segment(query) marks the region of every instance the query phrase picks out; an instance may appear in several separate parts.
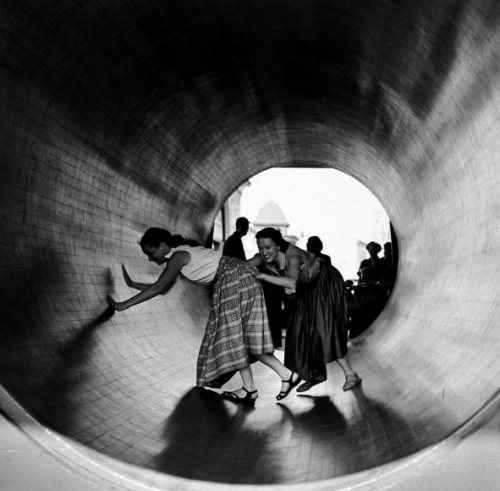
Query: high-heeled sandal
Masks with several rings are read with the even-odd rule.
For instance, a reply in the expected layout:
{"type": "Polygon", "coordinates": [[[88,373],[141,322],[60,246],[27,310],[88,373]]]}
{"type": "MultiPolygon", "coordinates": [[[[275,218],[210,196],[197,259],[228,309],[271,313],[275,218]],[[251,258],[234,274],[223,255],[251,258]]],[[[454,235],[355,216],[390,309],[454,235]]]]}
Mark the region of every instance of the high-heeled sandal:
{"type": "Polygon", "coordinates": [[[241,387],[246,393],[244,397],[240,397],[234,392],[225,391],[220,396],[224,399],[236,403],[244,404],[249,405],[254,404],[258,396],[258,390],[248,391],[245,387],[241,387]]]}
{"type": "Polygon", "coordinates": [[[280,392],[276,397],[277,401],[284,399],[290,393],[292,389],[298,385],[301,381],[302,380],[299,374],[295,372],[293,372],[288,380],[282,380],[283,383],[288,383],[288,388],[289,389],[280,391],[280,392]],[[296,373],[298,379],[294,380],[293,381],[293,377],[296,373]]]}
{"type": "Polygon", "coordinates": [[[353,374],[355,375],[350,375],[346,376],[346,381],[344,385],[343,386],[343,391],[347,391],[352,389],[356,387],[361,384],[362,380],[357,374],[353,374]]]}

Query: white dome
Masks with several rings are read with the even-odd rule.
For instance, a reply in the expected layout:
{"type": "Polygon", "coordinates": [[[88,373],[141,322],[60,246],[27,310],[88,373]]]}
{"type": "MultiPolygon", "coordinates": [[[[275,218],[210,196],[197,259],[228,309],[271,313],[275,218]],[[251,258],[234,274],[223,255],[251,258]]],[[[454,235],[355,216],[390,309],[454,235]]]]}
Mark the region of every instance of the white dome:
{"type": "Polygon", "coordinates": [[[283,212],[277,203],[273,201],[269,201],[261,208],[257,214],[257,216],[253,223],[256,225],[283,226],[290,226],[285,217],[283,212]]]}

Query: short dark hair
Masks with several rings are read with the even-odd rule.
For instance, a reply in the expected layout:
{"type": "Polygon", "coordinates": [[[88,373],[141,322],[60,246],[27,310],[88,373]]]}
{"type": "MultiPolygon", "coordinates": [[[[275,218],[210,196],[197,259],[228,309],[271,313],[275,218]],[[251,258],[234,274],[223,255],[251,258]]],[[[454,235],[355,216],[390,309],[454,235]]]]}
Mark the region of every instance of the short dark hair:
{"type": "Polygon", "coordinates": [[[366,246],[367,251],[368,250],[371,248],[375,248],[375,249],[377,253],[381,251],[382,249],[382,247],[378,243],[371,241],[373,242],[369,242],[366,246]]]}
{"type": "Polygon", "coordinates": [[[236,227],[237,227],[241,225],[245,225],[249,224],[249,220],[245,217],[238,217],[236,221],[236,227]]]}
{"type": "Polygon", "coordinates": [[[323,248],[323,244],[321,240],[318,236],[312,236],[308,238],[307,247],[307,251],[319,254],[322,250],[323,248]]]}

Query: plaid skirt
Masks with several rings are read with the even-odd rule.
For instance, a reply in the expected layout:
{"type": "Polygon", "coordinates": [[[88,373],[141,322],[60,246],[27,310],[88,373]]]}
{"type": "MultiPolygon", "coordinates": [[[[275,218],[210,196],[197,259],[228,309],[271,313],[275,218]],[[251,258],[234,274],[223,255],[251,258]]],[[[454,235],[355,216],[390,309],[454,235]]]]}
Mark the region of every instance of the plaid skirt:
{"type": "Polygon", "coordinates": [[[215,279],[211,309],[199,353],[197,365],[197,386],[219,387],[229,379],[236,371],[249,365],[252,361],[252,355],[273,352],[273,344],[269,327],[263,291],[260,281],[255,278],[253,270],[244,262],[227,256],[222,256],[215,279]]]}

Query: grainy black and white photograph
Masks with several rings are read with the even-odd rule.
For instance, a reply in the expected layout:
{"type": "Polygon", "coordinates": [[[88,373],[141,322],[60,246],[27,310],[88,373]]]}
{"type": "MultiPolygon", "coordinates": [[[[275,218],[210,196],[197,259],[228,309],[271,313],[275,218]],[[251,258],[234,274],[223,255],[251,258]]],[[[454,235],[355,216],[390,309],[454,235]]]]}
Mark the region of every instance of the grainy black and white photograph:
{"type": "Polygon", "coordinates": [[[0,439],[0,491],[380,491],[498,491],[500,481],[500,325],[500,1],[493,0],[0,0],[0,439]]]}

